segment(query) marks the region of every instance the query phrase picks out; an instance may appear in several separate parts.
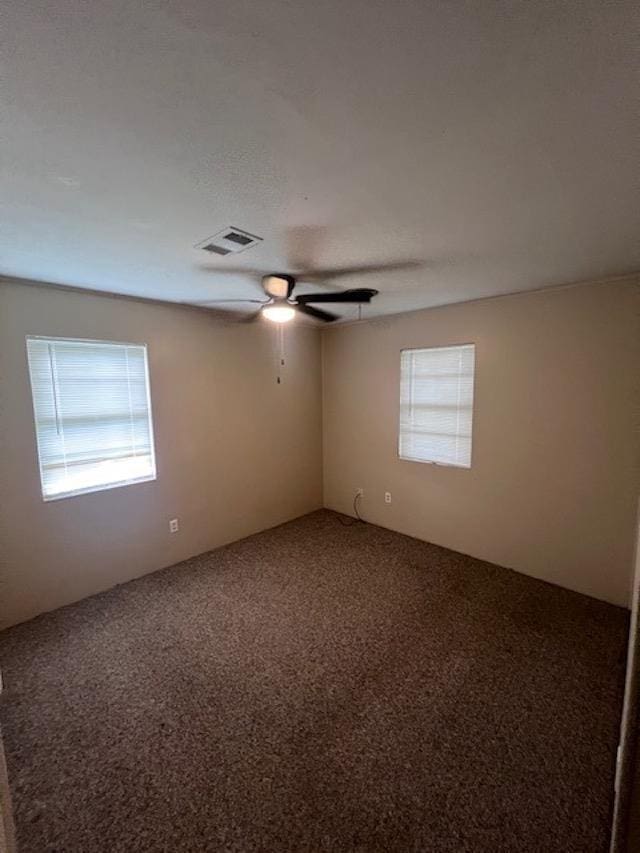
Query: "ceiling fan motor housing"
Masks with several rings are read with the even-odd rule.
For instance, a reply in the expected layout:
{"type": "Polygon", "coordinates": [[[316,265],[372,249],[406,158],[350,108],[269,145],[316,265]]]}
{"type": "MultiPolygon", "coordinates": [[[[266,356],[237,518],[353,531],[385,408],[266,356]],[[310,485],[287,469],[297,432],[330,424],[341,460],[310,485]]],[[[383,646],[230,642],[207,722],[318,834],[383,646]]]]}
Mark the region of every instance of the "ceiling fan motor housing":
{"type": "Polygon", "coordinates": [[[273,274],[264,276],[262,280],[263,288],[267,294],[275,299],[280,299],[284,300],[289,298],[295,285],[295,277],[285,274],[273,274]]]}

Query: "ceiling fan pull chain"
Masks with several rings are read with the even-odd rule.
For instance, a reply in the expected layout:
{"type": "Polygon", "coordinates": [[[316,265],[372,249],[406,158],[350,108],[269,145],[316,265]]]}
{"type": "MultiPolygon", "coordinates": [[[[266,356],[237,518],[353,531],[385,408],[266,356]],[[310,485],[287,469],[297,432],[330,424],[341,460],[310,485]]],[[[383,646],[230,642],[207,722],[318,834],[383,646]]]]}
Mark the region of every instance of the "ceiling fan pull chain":
{"type": "Polygon", "coordinates": [[[285,363],[284,342],[284,329],[282,324],[277,324],[274,331],[275,335],[274,342],[274,353],[276,368],[276,380],[277,384],[281,384],[282,380],[282,369],[285,363]]]}
{"type": "Polygon", "coordinates": [[[282,324],[278,324],[276,333],[277,335],[277,384],[282,384],[282,369],[285,363],[284,340],[284,328],[282,324]]]}

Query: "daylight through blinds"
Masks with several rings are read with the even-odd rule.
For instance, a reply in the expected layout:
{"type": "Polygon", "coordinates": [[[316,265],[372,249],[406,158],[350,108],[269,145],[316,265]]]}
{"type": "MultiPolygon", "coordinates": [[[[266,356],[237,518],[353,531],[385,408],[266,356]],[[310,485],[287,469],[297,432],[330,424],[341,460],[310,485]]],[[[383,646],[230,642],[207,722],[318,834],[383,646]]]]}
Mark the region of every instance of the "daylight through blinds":
{"type": "Polygon", "coordinates": [[[30,338],[27,345],[43,497],[47,499],[155,478],[155,466],[146,349],[143,345],[78,340],[30,338]]]}
{"type": "Polygon", "coordinates": [[[404,459],[466,467],[471,466],[475,345],[465,345],[406,350],[401,352],[401,381],[399,455],[404,459]]]}

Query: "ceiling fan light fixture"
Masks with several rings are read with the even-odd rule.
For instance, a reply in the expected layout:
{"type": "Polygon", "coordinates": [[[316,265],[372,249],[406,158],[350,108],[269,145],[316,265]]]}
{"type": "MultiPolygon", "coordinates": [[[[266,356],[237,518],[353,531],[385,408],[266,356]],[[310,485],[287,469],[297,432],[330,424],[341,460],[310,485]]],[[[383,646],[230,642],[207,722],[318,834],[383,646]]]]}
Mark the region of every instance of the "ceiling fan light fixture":
{"type": "Polygon", "coordinates": [[[286,305],[272,305],[263,308],[262,313],[265,318],[273,322],[280,323],[284,323],[293,320],[296,311],[291,307],[286,305]]]}

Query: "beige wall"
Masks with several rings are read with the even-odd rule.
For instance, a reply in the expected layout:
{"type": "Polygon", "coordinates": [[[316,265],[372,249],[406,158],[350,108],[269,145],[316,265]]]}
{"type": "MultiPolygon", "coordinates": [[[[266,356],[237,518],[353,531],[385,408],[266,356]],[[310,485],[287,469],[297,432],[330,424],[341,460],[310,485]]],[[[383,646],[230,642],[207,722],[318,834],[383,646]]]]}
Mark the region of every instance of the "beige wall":
{"type": "Polygon", "coordinates": [[[613,831],[610,849],[612,853],[636,853],[640,848],[640,746],[638,739],[640,728],[640,586],[640,513],[639,511],[636,539],[635,564],[627,661],[625,692],[620,731],[620,752],[616,775],[616,794],[613,818],[613,831]]]}
{"type": "Polygon", "coordinates": [[[324,503],[328,507],[350,513],[355,488],[365,488],[362,513],[370,521],[617,604],[629,605],[638,483],[638,435],[640,340],[638,283],[585,285],[445,307],[326,330],[323,334],[324,428],[324,503]],[[466,342],[477,344],[472,468],[467,470],[400,461],[397,455],[400,348],[434,346],[466,342]],[[384,505],[383,491],[392,491],[392,505],[384,505]]]}
{"type": "MultiPolygon", "coordinates": [[[[273,326],[221,324],[202,311],[4,282],[0,292],[0,626],[11,624],[317,508],[322,502],[320,335],[308,326],[288,330],[284,383],[276,385],[273,326]],[[41,500],[24,338],[26,333],[147,342],[149,351],[158,473],[158,481],[45,503],[41,500]],[[168,519],[180,517],[180,534],[169,535],[168,519]]],[[[372,521],[619,604],[628,604],[638,475],[637,423],[640,345],[637,285],[624,283],[584,286],[452,306],[323,331],[325,506],[350,512],[354,488],[364,487],[363,513],[372,521]],[[469,471],[399,461],[396,454],[400,348],[474,341],[477,346],[473,468],[469,471]],[[382,502],[385,489],[394,494],[391,507],[382,502]]]]}
{"type": "Polygon", "coordinates": [[[321,382],[319,333],[304,325],[286,331],[287,362],[281,386],[275,383],[274,326],[220,323],[203,311],[3,282],[0,295],[0,626],[11,624],[318,508],[321,504],[321,382]],[[26,334],[78,337],[148,343],[158,481],[44,503],[41,498],[25,344],[26,334]],[[180,518],[180,533],[169,535],[168,519],[180,518]]]}

